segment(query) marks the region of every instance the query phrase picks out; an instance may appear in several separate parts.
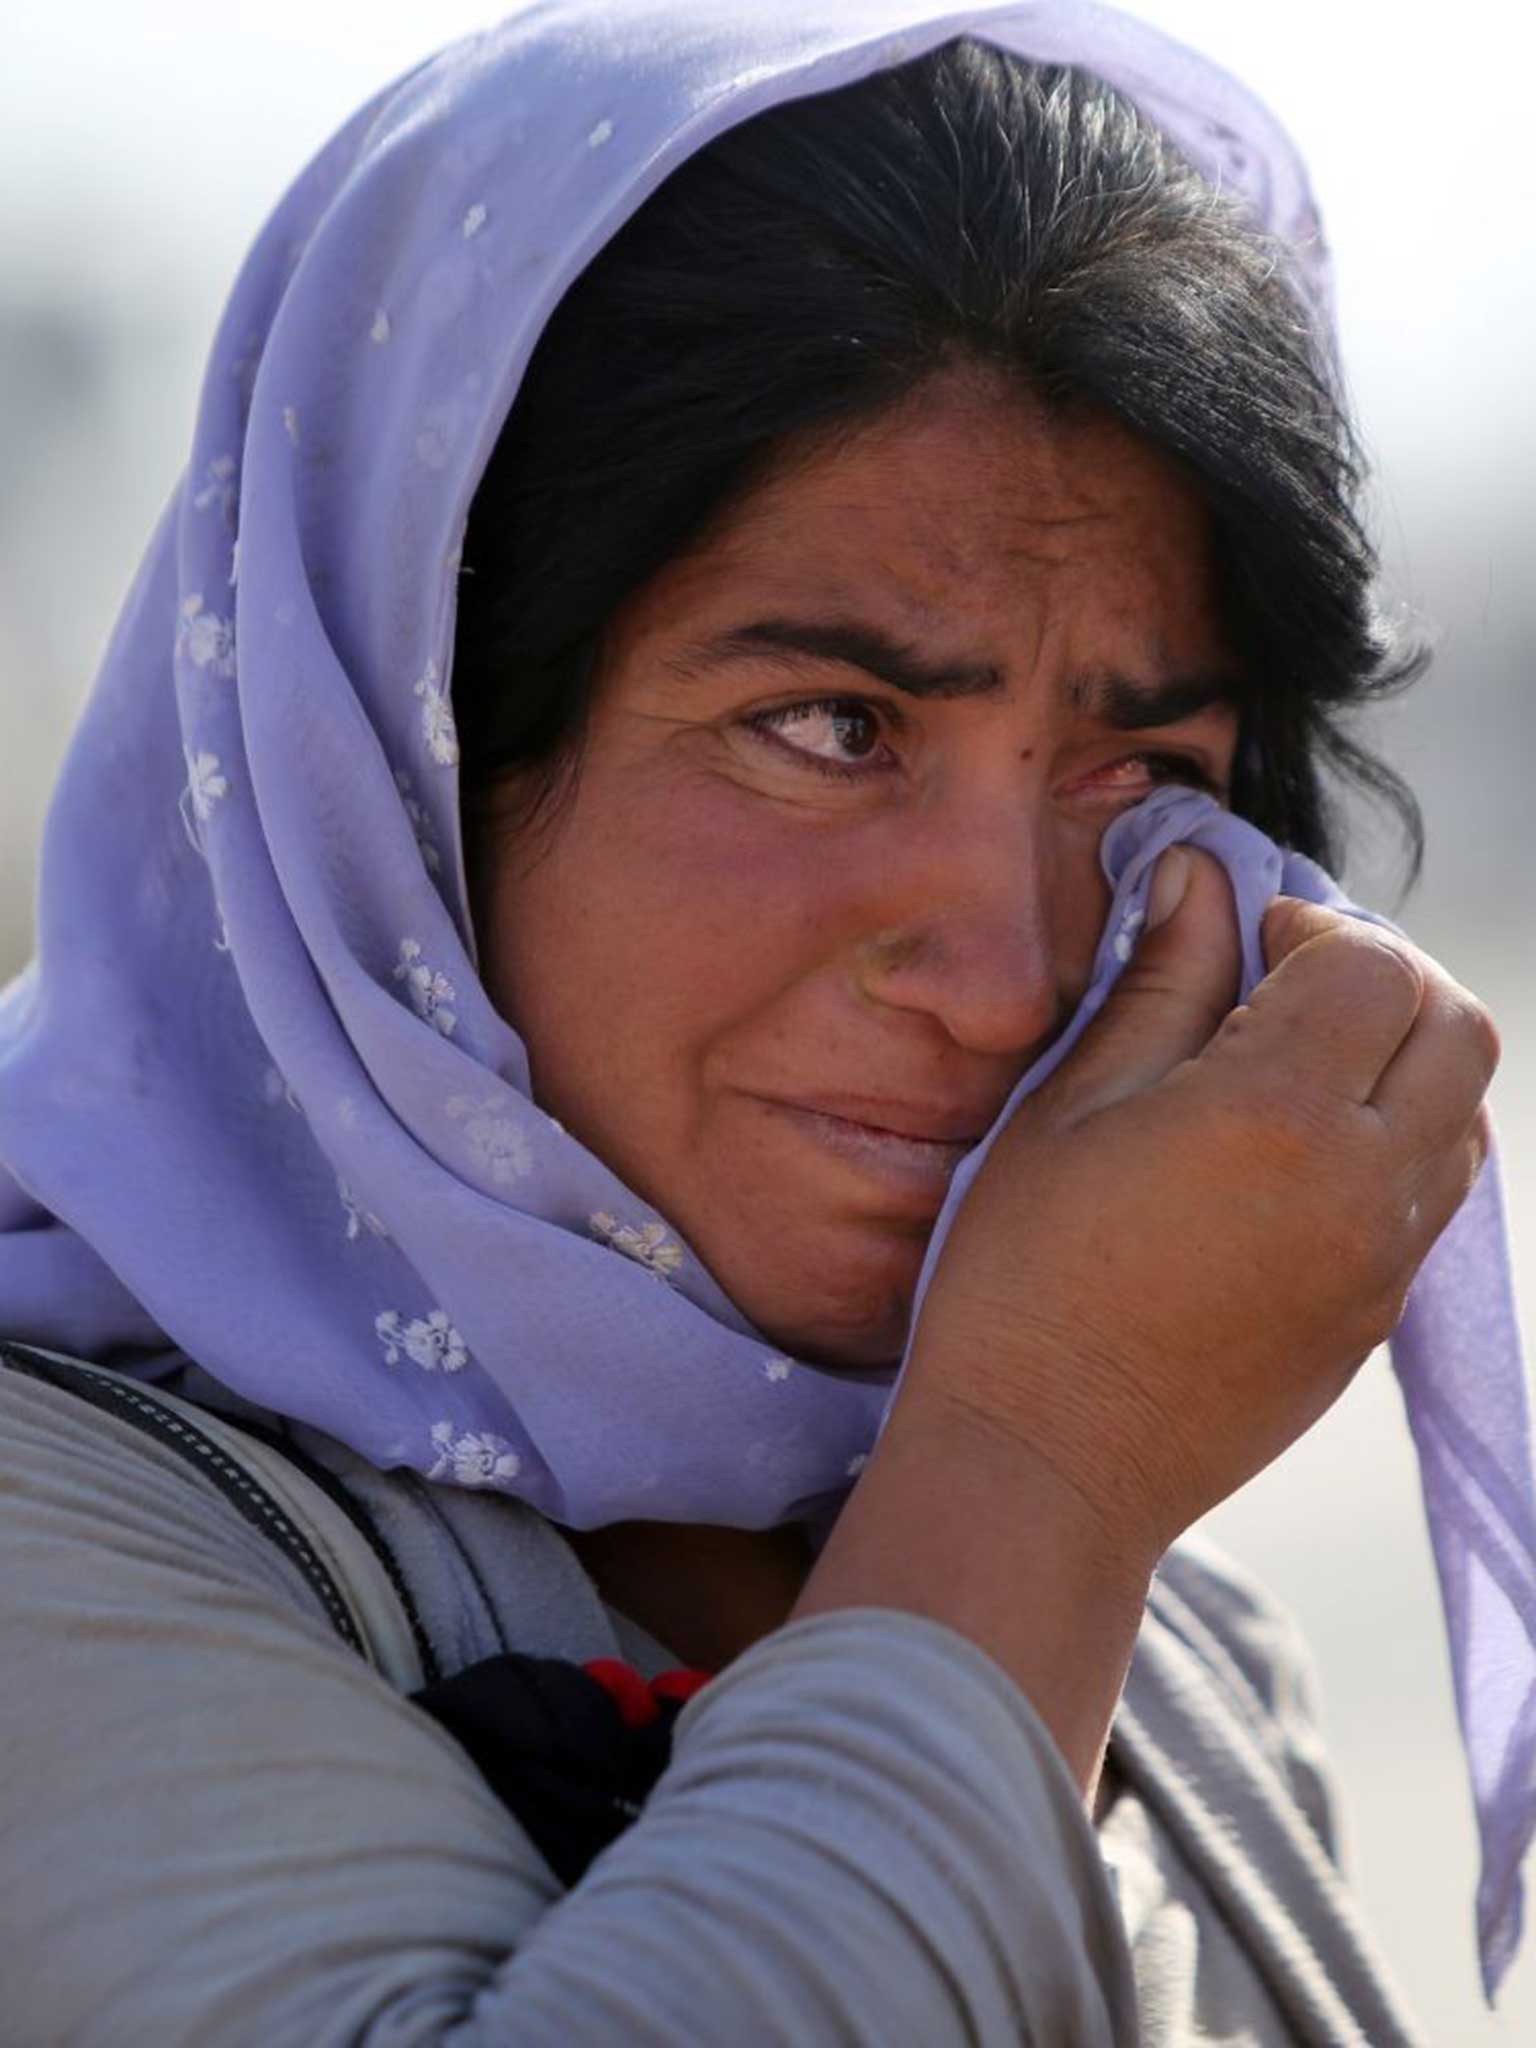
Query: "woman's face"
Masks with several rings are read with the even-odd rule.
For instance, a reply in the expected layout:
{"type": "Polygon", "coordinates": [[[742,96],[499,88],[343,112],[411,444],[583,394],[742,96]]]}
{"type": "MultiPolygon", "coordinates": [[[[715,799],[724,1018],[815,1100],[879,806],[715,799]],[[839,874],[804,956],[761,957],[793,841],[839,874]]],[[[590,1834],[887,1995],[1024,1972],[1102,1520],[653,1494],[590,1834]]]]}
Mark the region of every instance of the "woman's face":
{"type": "Polygon", "coordinates": [[[950,372],[860,434],[786,458],[691,554],[668,565],[612,621],[575,792],[549,825],[496,843],[480,911],[489,990],[528,1044],[537,1100],[671,1222],[746,1316],[782,1349],[833,1365],[870,1366],[899,1356],[924,1247],[953,1168],[1084,991],[1108,899],[1097,848],[1111,820],[1169,778],[1225,792],[1235,743],[1231,661],[1217,624],[1205,516],[1192,489],[1160,455],[1108,419],[1054,420],[983,374],[950,372]]]}

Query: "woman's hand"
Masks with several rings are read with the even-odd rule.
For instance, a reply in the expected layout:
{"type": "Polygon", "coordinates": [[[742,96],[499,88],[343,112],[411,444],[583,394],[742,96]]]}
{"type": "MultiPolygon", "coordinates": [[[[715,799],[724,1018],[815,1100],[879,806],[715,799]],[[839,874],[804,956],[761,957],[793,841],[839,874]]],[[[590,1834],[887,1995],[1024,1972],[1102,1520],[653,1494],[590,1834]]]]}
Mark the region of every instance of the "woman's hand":
{"type": "MultiPolygon", "coordinates": [[[[1288,898],[1271,907],[1264,934],[1270,971],[1247,1005],[1230,1012],[1239,957],[1230,893],[1217,862],[1181,848],[1187,885],[1177,909],[1151,932],[1084,1042],[1002,1132],[957,1218],[926,1301],[908,1374],[914,1400],[943,1396],[1049,1465],[1132,1554],[1154,1559],[1181,1530],[1279,1454],[1330,1406],[1369,1351],[1392,1331],[1417,1268],[1469,1189],[1487,1149],[1482,1100],[1499,1053],[1493,1026],[1477,1001],[1407,942],[1357,920],[1288,898]]],[[[1158,880],[1165,897],[1178,882],[1178,861],[1158,880]]]]}
{"type": "Polygon", "coordinates": [[[1027,1692],[1089,1800],[1154,1564],[1176,1534],[1278,1454],[1327,1409],[1371,1348],[1391,1331],[1417,1267],[1467,1191],[1487,1150],[1481,1101],[1497,1057],[1497,1038],[1483,1009],[1420,952],[1378,929],[1295,900],[1273,906],[1264,930],[1270,971],[1248,1005],[1233,1012],[1239,952],[1230,890],[1214,860],[1180,849],[1158,874],[1152,928],[1090,1033],[1001,1135],[964,1202],[939,1261],[888,1427],[794,1609],[797,1616],[860,1604],[891,1606],[945,1623],[988,1651],[1027,1692]]]}

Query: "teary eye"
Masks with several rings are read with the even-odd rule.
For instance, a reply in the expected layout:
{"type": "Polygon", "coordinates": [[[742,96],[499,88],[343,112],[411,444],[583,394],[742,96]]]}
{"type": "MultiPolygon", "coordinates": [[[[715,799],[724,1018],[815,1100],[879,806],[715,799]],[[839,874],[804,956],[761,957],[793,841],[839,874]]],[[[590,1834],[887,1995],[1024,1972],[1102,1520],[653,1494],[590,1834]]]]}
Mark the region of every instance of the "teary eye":
{"type": "Polygon", "coordinates": [[[1142,783],[1182,783],[1213,793],[1217,789],[1210,775],[1199,762],[1184,754],[1154,750],[1143,750],[1109,764],[1091,779],[1115,788],[1136,787],[1142,783]]]}

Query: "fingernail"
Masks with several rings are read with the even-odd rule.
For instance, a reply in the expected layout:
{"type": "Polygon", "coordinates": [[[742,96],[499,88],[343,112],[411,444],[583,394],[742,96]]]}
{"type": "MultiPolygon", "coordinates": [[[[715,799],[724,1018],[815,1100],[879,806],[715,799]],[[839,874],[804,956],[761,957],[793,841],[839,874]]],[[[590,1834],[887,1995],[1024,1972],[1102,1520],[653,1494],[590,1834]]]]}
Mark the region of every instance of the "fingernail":
{"type": "Polygon", "coordinates": [[[1192,870],[1191,856],[1183,846],[1173,846],[1166,851],[1157,864],[1148,900],[1147,930],[1155,929],[1170,918],[1184,898],[1192,870]]]}

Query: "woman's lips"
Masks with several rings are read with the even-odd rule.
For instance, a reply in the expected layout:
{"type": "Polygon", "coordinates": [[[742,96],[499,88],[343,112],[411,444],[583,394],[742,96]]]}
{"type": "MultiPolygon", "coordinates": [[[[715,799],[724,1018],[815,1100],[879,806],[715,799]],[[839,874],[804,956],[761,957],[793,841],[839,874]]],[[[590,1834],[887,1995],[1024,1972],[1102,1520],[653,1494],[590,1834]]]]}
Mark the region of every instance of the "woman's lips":
{"type": "Polygon", "coordinates": [[[924,1208],[936,1213],[957,1165],[976,1144],[980,1135],[930,1137],[899,1131],[817,1107],[773,1098],[761,1098],[766,1108],[787,1121],[827,1153],[882,1183],[887,1190],[915,1198],[924,1208]]]}

